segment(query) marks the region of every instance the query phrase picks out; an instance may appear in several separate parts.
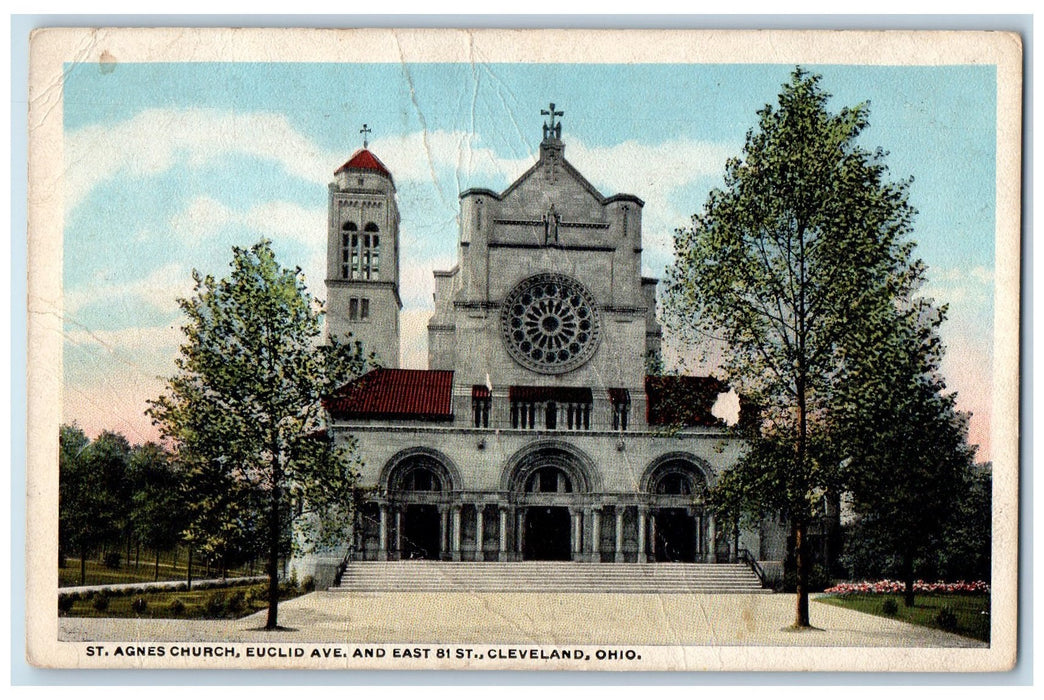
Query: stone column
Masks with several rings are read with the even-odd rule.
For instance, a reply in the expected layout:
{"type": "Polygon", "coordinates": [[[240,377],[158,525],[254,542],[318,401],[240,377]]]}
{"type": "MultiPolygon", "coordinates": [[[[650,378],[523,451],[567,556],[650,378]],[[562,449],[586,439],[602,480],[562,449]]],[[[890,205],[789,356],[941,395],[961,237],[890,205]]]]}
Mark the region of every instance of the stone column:
{"type": "Polygon", "coordinates": [[[695,555],[695,560],[700,561],[700,548],[702,533],[701,535],[702,525],[702,512],[698,511],[692,516],[694,521],[694,539],[693,544],[695,555]]]}
{"type": "Polygon", "coordinates": [[[452,507],[452,533],[451,556],[453,561],[461,561],[461,506],[457,505],[452,507]]]}
{"type": "Polygon", "coordinates": [[[624,562],[623,547],[623,520],[624,510],[623,506],[617,505],[615,508],[615,553],[614,560],[617,562],[624,562]]]}
{"type": "Polygon", "coordinates": [[[710,563],[717,563],[717,550],[716,543],[717,537],[716,522],[716,518],[714,514],[710,514],[708,521],[708,552],[707,561],[710,563]]]}
{"type": "Polygon", "coordinates": [[[387,560],[387,505],[383,503],[379,505],[379,531],[378,560],[387,560]]]}
{"type": "Polygon", "coordinates": [[[519,507],[516,511],[515,547],[517,556],[520,561],[523,558],[524,546],[524,507],[519,507]]]}
{"type": "Polygon", "coordinates": [[[394,512],[395,532],[395,550],[398,558],[402,559],[402,517],[403,513],[401,507],[396,507],[394,512]]]}
{"type": "Polygon", "coordinates": [[[650,558],[653,562],[657,561],[656,549],[657,535],[657,525],[655,511],[649,513],[649,535],[650,543],[649,547],[650,551],[650,558]]]}
{"type": "Polygon", "coordinates": [[[483,552],[484,528],[484,504],[476,504],[476,530],[475,561],[483,561],[484,557],[483,552]]]}
{"type": "Polygon", "coordinates": [[[637,561],[640,563],[647,563],[646,540],[646,524],[647,508],[643,506],[638,506],[638,520],[637,524],[638,532],[638,550],[637,561]]]}
{"type": "Polygon", "coordinates": [[[508,512],[506,507],[500,505],[499,510],[499,546],[498,561],[507,561],[507,530],[508,512]]]}
{"type": "Polygon", "coordinates": [[[571,510],[572,524],[571,549],[573,561],[579,561],[581,556],[582,536],[582,511],[578,509],[571,510]]]}
{"type": "Polygon", "coordinates": [[[449,547],[448,543],[449,535],[449,525],[448,521],[449,517],[448,507],[443,505],[438,506],[439,518],[439,559],[442,559],[448,551],[449,547]]]}
{"type": "Polygon", "coordinates": [[[592,523],[591,544],[590,548],[592,553],[592,561],[597,562],[601,562],[601,508],[594,508],[592,511],[592,523]]]}

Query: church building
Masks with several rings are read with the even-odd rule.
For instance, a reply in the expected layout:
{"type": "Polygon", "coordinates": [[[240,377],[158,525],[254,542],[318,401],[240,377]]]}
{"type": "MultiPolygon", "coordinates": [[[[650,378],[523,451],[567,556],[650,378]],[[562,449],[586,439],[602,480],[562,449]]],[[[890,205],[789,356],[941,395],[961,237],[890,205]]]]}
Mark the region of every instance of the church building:
{"type": "Polygon", "coordinates": [[[400,369],[400,277],[399,218],[393,174],[366,145],[337,170],[329,189],[327,293],[329,335],[361,341],[365,352],[376,352],[382,364],[328,398],[329,427],[336,441],[356,440],[366,498],[356,512],[353,541],[339,550],[295,562],[298,574],[328,581],[350,547],[354,561],[424,559],[476,561],[569,560],[577,562],[730,562],[744,549],[758,560],[782,560],[784,542],[777,525],[744,532],[720,522],[702,506],[704,492],[741,455],[743,444],[731,436],[716,406],[729,389],[711,377],[650,376],[647,368],[660,351],[661,329],[656,317],[656,279],[641,276],[643,200],[634,194],[601,194],[566,160],[560,110],[546,109],[538,160],[503,192],[474,187],[461,193],[456,265],[435,273],[434,312],[428,324],[428,369],[400,369]]]}

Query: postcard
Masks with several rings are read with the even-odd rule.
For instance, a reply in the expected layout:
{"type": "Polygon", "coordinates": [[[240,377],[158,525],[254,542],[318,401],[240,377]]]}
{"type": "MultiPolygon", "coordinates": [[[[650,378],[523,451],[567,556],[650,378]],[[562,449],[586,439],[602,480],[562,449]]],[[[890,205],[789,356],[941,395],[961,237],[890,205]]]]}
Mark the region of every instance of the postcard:
{"type": "Polygon", "coordinates": [[[30,664],[55,668],[391,669],[651,671],[1004,671],[1017,655],[1022,42],[1016,33],[919,31],[131,29],[39,29],[31,39],[29,120],[27,646],[30,664]]]}

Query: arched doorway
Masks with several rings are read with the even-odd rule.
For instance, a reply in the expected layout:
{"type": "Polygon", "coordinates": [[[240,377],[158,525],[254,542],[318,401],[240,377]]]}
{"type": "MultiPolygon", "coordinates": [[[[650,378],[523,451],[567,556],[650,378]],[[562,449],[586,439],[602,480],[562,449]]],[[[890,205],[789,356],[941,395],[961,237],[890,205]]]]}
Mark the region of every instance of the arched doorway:
{"type": "MultiPolygon", "coordinates": [[[[547,503],[527,506],[524,511],[523,522],[523,560],[569,560],[571,556],[570,513],[567,506],[553,504],[560,499],[550,497],[547,503]]],[[[556,496],[573,493],[573,486],[568,474],[563,470],[554,466],[546,466],[535,469],[527,480],[525,486],[525,492],[529,500],[536,502],[543,500],[540,496],[552,494],[556,496]]]]}
{"type": "Polygon", "coordinates": [[[583,518],[585,499],[592,489],[590,461],[584,454],[570,444],[549,441],[532,445],[513,456],[506,465],[502,483],[507,492],[515,514],[513,525],[512,558],[527,560],[547,560],[558,561],[580,559],[585,535],[583,518]]]}
{"type": "Polygon", "coordinates": [[[387,545],[388,557],[402,559],[438,559],[447,557],[446,544],[446,514],[448,501],[454,488],[454,474],[437,455],[418,450],[399,455],[386,466],[384,482],[387,490],[387,502],[383,507],[389,511],[387,545]]]}
{"type": "Polygon", "coordinates": [[[692,562],[703,561],[706,557],[706,539],[703,504],[707,487],[706,477],[695,461],[684,456],[671,456],[659,460],[651,466],[643,480],[643,486],[649,500],[650,556],[651,561],[672,562],[692,562]]]}

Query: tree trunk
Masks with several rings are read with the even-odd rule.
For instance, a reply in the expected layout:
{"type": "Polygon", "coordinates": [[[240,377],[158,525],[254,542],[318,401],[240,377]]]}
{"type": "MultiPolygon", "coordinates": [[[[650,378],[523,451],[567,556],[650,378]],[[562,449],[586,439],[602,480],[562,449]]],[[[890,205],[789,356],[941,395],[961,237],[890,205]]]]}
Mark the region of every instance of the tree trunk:
{"type": "Polygon", "coordinates": [[[80,551],[80,585],[83,586],[87,584],[85,582],[86,578],[86,565],[87,553],[86,546],[82,545],[80,551]]]}
{"type": "Polygon", "coordinates": [[[140,540],[135,543],[135,571],[139,570],[140,564],[140,557],[141,545],[140,540]]]}
{"type": "Polygon", "coordinates": [[[903,555],[903,572],[905,589],[904,590],[904,603],[906,607],[912,607],[915,601],[914,582],[914,561],[913,552],[907,548],[903,555]]]}
{"type": "Polygon", "coordinates": [[[810,563],[807,546],[807,523],[800,519],[794,522],[796,561],[796,590],[797,596],[794,627],[799,628],[810,628],[809,613],[808,582],[808,575],[810,563]]]}
{"type": "Polygon", "coordinates": [[[187,590],[191,591],[192,581],[192,575],[193,551],[191,545],[188,547],[187,572],[187,590]]]}
{"type": "Polygon", "coordinates": [[[268,614],[265,629],[271,630],[278,628],[278,613],[279,593],[278,568],[280,533],[280,489],[279,482],[281,475],[276,467],[278,473],[274,474],[269,516],[269,550],[268,554],[269,598],[268,614]]]}
{"type": "Polygon", "coordinates": [[[155,554],[155,559],[154,580],[157,581],[159,580],[160,550],[158,547],[157,547],[155,554]]]}

